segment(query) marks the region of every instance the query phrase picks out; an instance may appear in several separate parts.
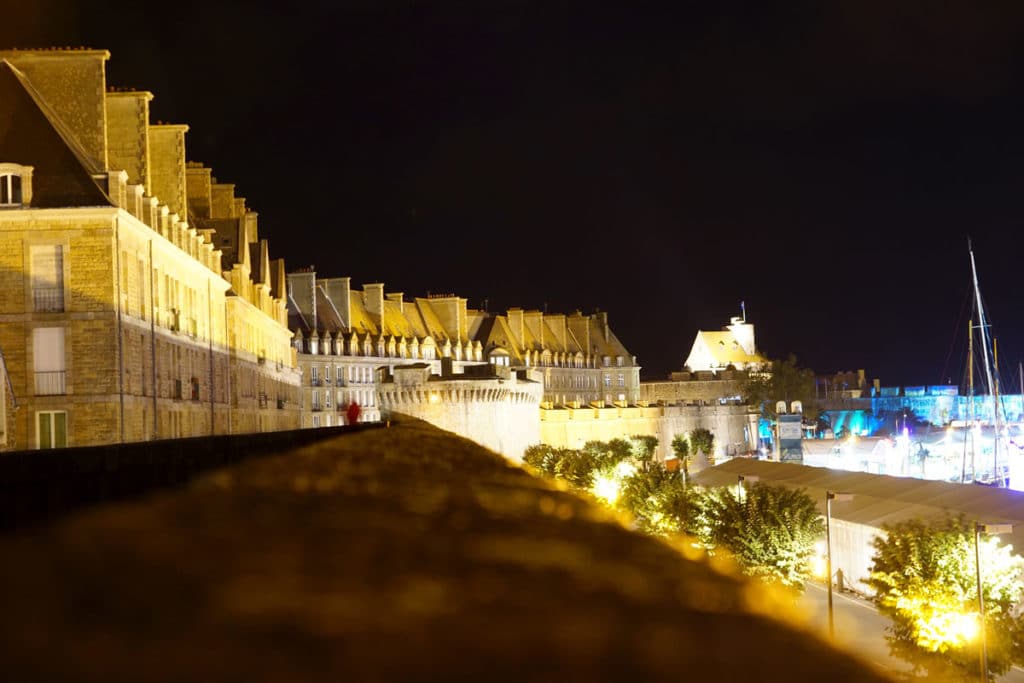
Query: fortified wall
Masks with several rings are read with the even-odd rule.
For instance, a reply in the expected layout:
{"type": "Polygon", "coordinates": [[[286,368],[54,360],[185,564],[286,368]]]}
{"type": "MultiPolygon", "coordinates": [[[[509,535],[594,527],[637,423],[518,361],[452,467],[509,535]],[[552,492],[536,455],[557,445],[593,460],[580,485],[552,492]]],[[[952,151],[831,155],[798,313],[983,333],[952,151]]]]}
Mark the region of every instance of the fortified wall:
{"type": "Polygon", "coordinates": [[[605,441],[637,435],[649,435],[657,437],[659,441],[655,456],[663,462],[671,453],[671,442],[676,434],[687,434],[698,428],[708,428],[715,436],[715,457],[731,456],[751,451],[757,448],[757,413],[742,405],[714,405],[681,406],[676,405],[587,408],[557,408],[540,410],[540,441],[552,447],[579,448],[589,441],[605,441]]]}
{"type": "Polygon", "coordinates": [[[722,371],[715,373],[708,370],[698,372],[673,372],[668,381],[641,382],[639,386],[639,401],[650,403],[709,403],[733,399],[742,396],[744,383],[748,380],[746,372],[738,371],[722,371]]]}
{"type": "Polygon", "coordinates": [[[429,363],[418,363],[394,367],[390,375],[386,367],[378,369],[377,390],[382,418],[386,419],[392,415],[405,415],[417,418],[471,440],[516,462],[521,462],[526,448],[542,441],[537,416],[544,390],[543,383],[530,379],[527,373],[518,374],[506,368],[485,364],[465,367],[463,373],[453,374],[450,357],[442,361],[442,375],[432,375],[429,363]]]}

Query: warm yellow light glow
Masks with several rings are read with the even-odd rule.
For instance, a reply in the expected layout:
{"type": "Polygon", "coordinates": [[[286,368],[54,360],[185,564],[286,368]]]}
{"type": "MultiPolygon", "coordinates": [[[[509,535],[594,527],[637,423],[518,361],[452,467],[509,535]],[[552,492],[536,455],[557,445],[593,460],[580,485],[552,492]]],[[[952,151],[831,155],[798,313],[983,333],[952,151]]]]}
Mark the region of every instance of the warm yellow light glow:
{"type": "Polygon", "coordinates": [[[826,559],[820,555],[816,555],[811,558],[811,569],[814,576],[825,579],[827,571],[827,566],[826,559]]]}
{"type": "Polygon", "coordinates": [[[619,483],[614,477],[603,475],[598,475],[595,479],[591,492],[597,497],[613,505],[619,496],[619,483]]]}
{"type": "Polygon", "coordinates": [[[900,598],[895,602],[898,608],[914,615],[914,626],[917,633],[918,646],[933,652],[943,652],[956,648],[961,648],[971,642],[978,636],[979,626],[979,614],[972,612],[963,612],[956,605],[941,599],[937,601],[918,597],[905,597],[900,598]]]}
{"type": "Polygon", "coordinates": [[[918,628],[918,642],[921,647],[934,651],[943,651],[950,648],[960,648],[971,642],[978,636],[979,628],[979,617],[978,613],[946,612],[936,612],[927,617],[923,616],[917,619],[916,624],[918,628]]]}
{"type": "Polygon", "coordinates": [[[614,471],[615,478],[621,482],[621,480],[633,475],[637,472],[636,468],[633,464],[624,461],[617,465],[614,471]]]}
{"type": "Polygon", "coordinates": [[[435,404],[439,402],[440,400],[440,396],[435,392],[433,392],[429,394],[429,403],[435,404]]]}

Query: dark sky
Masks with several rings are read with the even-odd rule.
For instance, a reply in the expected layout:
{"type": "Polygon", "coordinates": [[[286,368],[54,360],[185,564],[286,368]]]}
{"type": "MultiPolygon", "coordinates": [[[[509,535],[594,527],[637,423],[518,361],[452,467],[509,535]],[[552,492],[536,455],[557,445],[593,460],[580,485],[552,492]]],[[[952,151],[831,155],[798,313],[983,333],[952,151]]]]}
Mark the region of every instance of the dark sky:
{"type": "Polygon", "coordinates": [[[745,302],[761,348],[775,358],[791,353],[820,373],[861,367],[885,384],[957,382],[963,377],[970,277],[966,238],[973,238],[981,282],[1006,375],[1024,358],[1024,321],[1020,320],[1024,166],[1024,3],[847,0],[741,3],[386,0],[277,2],[82,3],[39,0],[0,27],[0,46],[85,45],[110,49],[109,83],[154,91],[153,119],[190,124],[189,157],[209,165],[259,212],[261,230],[290,268],[313,264],[322,276],[351,275],[355,284],[384,281],[389,291],[459,293],[476,306],[607,310],[614,329],[653,379],[681,366],[697,329],[718,329],[745,302]]]}

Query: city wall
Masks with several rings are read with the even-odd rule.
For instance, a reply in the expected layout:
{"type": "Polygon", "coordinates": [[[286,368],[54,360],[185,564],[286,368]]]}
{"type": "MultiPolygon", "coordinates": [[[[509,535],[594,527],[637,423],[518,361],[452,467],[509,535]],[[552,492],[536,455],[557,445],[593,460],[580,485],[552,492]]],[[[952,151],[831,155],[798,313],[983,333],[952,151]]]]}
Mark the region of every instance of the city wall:
{"type": "Polygon", "coordinates": [[[605,441],[637,435],[648,435],[657,437],[659,441],[655,456],[661,461],[672,454],[671,443],[675,435],[689,433],[698,428],[707,428],[715,435],[715,456],[723,456],[749,452],[757,447],[757,414],[740,405],[716,405],[585,408],[540,409],[540,441],[552,447],[579,448],[589,441],[605,441]]]}
{"type": "Polygon", "coordinates": [[[394,368],[394,380],[377,385],[382,417],[405,415],[421,419],[442,429],[453,432],[503,455],[516,462],[521,462],[526,448],[541,441],[539,424],[537,416],[543,392],[543,383],[518,379],[513,372],[508,377],[478,378],[453,375],[442,377],[430,376],[430,368],[426,363],[394,368]]]}
{"type": "Polygon", "coordinates": [[[731,398],[742,395],[742,387],[746,380],[746,373],[722,371],[718,375],[719,379],[710,379],[713,375],[709,372],[693,373],[674,373],[672,381],[641,382],[639,386],[639,398],[641,402],[653,403],[662,402],[666,403],[713,402],[726,398],[731,398]]]}

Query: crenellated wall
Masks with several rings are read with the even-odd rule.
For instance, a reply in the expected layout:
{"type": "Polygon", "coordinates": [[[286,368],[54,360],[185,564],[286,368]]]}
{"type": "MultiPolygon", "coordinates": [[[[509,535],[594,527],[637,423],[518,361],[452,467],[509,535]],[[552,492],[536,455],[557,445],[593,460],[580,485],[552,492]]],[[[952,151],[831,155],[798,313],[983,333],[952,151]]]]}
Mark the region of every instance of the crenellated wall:
{"type": "Polygon", "coordinates": [[[430,368],[426,363],[394,368],[394,377],[376,384],[382,417],[386,418],[390,415],[408,415],[455,433],[520,463],[527,447],[540,442],[540,426],[537,416],[543,390],[542,383],[520,379],[513,373],[508,378],[496,377],[483,378],[455,375],[442,377],[430,374],[430,368]]]}

